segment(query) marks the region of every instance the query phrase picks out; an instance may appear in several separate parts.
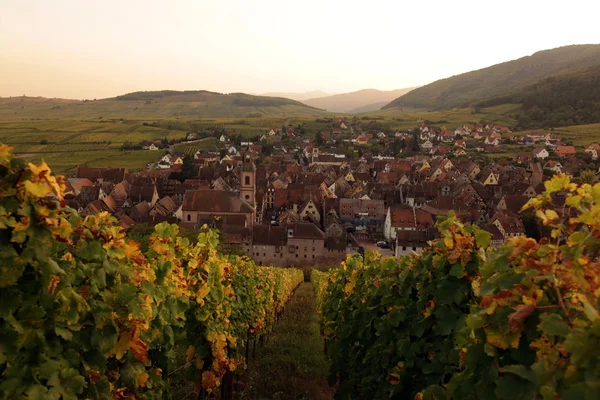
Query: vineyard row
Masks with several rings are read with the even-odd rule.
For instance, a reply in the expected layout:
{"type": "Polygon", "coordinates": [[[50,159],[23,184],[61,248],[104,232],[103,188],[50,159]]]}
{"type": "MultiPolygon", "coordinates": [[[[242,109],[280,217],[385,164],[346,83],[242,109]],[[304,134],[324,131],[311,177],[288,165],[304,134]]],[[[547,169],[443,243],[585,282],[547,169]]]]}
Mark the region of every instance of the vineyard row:
{"type": "Polygon", "coordinates": [[[44,163],[36,165],[14,158],[9,146],[0,146],[0,370],[0,399],[164,399],[170,396],[168,376],[176,370],[177,349],[185,348],[185,377],[194,384],[198,398],[212,396],[226,376],[244,372],[249,339],[268,333],[295,289],[304,279],[300,270],[257,266],[247,258],[226,256],[217,252],[218,234],[210,229],[203,229],[194,244],[179,235],[178,226],[164,223],[156,226],[146,251],[141,251],[139,243],[127,239],[117,220],[105,213],[81,218],[75,211],[62,206],[63,182],[55,177],[44,163]]]}
{"type": "Polygon", "coordinates": [[[384,259],[373,253],[348,258],[342,265],[328,272],[312,271],[312,279],[322,331],[331,363],[329,384],[337,384],[336,399],[368,398],[377,399],[507,399],[600,399],[600,222],[600,184],[575,186],[564,174],[546,182],[546,192],[528,202],[525,208],[533,209],[545,234],[541,241],[518,236],[499,248],[490,248],[490,235],[474,226],[463,224],[452,214],[438,221],[437,228],[443,235],[420,255],[384,259]]]}

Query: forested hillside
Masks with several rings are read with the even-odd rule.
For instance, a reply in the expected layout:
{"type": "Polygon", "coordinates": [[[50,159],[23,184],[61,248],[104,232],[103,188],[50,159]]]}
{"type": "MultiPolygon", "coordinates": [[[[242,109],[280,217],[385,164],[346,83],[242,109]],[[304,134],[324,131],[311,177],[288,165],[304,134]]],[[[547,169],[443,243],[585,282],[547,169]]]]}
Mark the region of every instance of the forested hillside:
{"type": "Polygon", "coordinates": [[[557,127],[573,125],[596,123],[600,121],[600,65],[593,67],[547,78],[527,87],[515,94],[501,97],[479,103],[476,107],[487,107],[507,103],[522,103],[523,112],[518,116],[518,127],[523,128],[557,127]]]}
{"type": "Polygon", "coordinates": [[[414,90],[396,99],[383,108],[406,107],[423,108],[435,110],[459,107],[467,107],[479,102],[500,96],[509,95],[527,86],[554,75],[575,71],[594,66],[600,65],[600,45],[592,44],[588,45],[574,45],[541,51],[519,59],[502,63],[482,69],[439,80],[430,84],[414,90]]]}

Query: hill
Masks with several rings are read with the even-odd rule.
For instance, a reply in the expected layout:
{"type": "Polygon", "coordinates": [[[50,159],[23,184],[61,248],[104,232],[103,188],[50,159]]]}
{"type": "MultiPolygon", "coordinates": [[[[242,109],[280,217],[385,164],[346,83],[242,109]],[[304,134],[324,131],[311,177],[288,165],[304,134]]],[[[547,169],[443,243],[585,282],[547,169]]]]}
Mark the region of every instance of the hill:
{"type": "Polygon", "coordinates": [[[507,103],[522,103],[522,111],[518,117],[518,128],[560,127],[571,125],[588,124],[600,122],[600,65],[593,67],[554,76],[544,79],[513,94],[478,103],[476,107],[487,107],[507,103]]]}
{"type": "Polygon", "coordinates": [[[424,108],[436,110],[459,107],[466,107],[485,100],[511,94],[542,79],[580,69],[600,65],[600,45],[596,44],[588,45],[574,45],[536,52],[532,55],[437,81],[414,90],[396,99],[383,108],[405,107],[424,108]]]}
{"type": "Polygon", "coordinates": [[[302,101],[310,99],[324,97],[333,95],[330,93],[328,93],[318,90],[314,91],[302,92],[275,92],[263,93],[259,96],[276,97],[281,97],[291,99],[298,101],[302,101]]]}
{"type": "Polygon", "coordinates": [[[130,119],[153,118],[236,118],[271,116],[316,116],[327,115],[325,111],[314,108],[294,100],[276,97],[256,96],[240,93],[225,94],[206,91],[150,91],[148,92],[135,92],[111,98],[96,100],[75,100],[23,97],[0,98],[0,119],[9,120],[33,118],[52,119],[85,118],[100,118],[111,119],[126,118],[130,119]]]}
{"type": "Polygon", "coordinates": [[[302,102],[307,105],[333,112],[341,112],[345,113],[350,112],[363,112],[374,111],[380,109],[382,104],[386,103],[412,90],[414,88],[401,89],[389,91],[382,91],[374,89],[367,89],[324,97],[309,99],[302,102]]]}

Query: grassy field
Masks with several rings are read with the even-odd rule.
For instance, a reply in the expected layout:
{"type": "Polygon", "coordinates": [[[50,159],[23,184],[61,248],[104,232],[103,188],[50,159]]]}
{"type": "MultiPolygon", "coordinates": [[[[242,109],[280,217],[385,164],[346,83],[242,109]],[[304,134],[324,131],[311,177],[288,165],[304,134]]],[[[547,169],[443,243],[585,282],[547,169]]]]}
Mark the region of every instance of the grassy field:
{"type": "Polygon", "coordinates": [[[406,129],[424,121],[430,121],[430,125],[439,126],[445,125],[449,129],[453,129],[465,123],[475,123],[484,122],[509,126],[513,126],[517,121],[512,117],[517,113],[520,108],[520,104],[506,104],[504,105],[481,109],[475,113],[471,108],[456,109],[441,111],[430,111],[418,109],[399,108],[382,110],[363,114],[357,114],[359,118],[366,116],[372,118],[380,118],[382,123],[389,129],[406,129]]]}
{"type": "Polygon", "coordinates": [[[559,136],[568,141],[572,141],[575,146],[580,146],[582,147],[595,142],[600,142],[600,123],[596,124],[580,125],[556,128],[552,130],[535,130],[538,132],[548,132],[559,136]]]}
{"type": "Polygon", "coordinates": [[[190,143],[181,143],[174,146],[174,153],[182,153],[186,155],[194,155],[198,151],[214,151],[218,149],[217,144],[218,142],[216,138],[209,137],[190,143]]]}
{"type": "Polygon", "coordinates": [[[32,162],[39,162],[43,160],[49,165],[54,172],[68,176],[74,176],[78,166],[83,165],[98,167],[121,167],[126,168],[132,172],[138,171],[144,169],[148,163],[155,161],[165,153],[161,151],[123,151],[116,149],[110,149],[112,150],[79,152],[57,152],[38,154],[27,153],[21,156],[32,162]]]}
{"type": "MultiPolygon", "coordinates": [[[[111,121],[77,120],[46,120],[0,121],[0,143],[12,145],[17,155],[36,160],[44,159],[55,171],[69,176],[74,173],[78,165],[125,167],[132,170],[140,170],[146,167],[147,163],[154,161],[163,154],[163,151],[132,150],[120,151],[125,142],[135,144],[145,141],[154,142],[164,138],[178,140],[184,139],[190,130],[192,124],[196,127],[233,129],[244,136],[248,137],[263,133],[272,126],[277,127],[288,120],[276,117],[271,119],[225,119],[165,120],[141,121],[137,120],[111,121]],[[154,122],[156,126],[150,126],[154,122]]],[[[205,140],[188,144],[184,143],[176,147],[176,151],[192,154],[199,150],[217,151],[215,138],[210,138],[205,140]]]]}

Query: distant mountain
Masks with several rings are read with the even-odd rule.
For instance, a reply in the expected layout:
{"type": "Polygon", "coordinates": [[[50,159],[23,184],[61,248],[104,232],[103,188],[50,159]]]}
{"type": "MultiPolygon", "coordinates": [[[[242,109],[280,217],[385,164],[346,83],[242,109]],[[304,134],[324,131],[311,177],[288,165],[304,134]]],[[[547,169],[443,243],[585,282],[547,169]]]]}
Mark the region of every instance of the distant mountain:
{"type": "Polygon", "coordinates": [[[342,113],[375,111],[381,108],[382,103],[386,103],[414,89],[415,88],[408,88],[389,91],[382,91],[374,89],[365,89],[353,92],[334,95],[319,98],[315,98],[303,101],[304,104],[333,112],[344,112],[342,113]]]}
{"type": "Polygon", "coordinates": [[[383,108],[405,107],[424,108],[432,110],[437,110],[458,107],[467,107],[481,101],[511,94],[542,79],[580,69],[600,65],[600,45],[595,44],[587,45],[574,45],[536,52],[532,55],[437,81],[414,90],[394,100],[383,108]]]}
{"type": "Polygon", "coordinates": [[[198,118],[206,117],[225,118],[239,118],[269,116],[317,116],[328,115],[325,111],[314,108],[294,100],[276,97],[257,96],[240,93],[225,94],[200,90],[196,91],[166,91],[148,91],[131,93],[111,98],[89,101],[24,97],[0,98],[0,118],[7,119],[38,118],[48,119],[67,118],[198,118]]]}
{"type": "Polygon", "coordinates": [[[514,93],[478,103],[475,107],[488,107],[508,103],[522,104],[522,111],[518,116],[518,128],[526,129],[530,128],[553,127],[596,123],[600,122],[600,65],[592,67],[557,75],[541,80],[514,93]]]}
{"type": "Polygon", "coordinates": [[[263,93],[259,96],[276,97],[280,97],[287,98],[299,101],[302,101],[310,99],[324,97],[329,96],[332,94],[318,90],[314,91],[311,91],[299,93],[293,92],[277,92],[263,93]]]}

